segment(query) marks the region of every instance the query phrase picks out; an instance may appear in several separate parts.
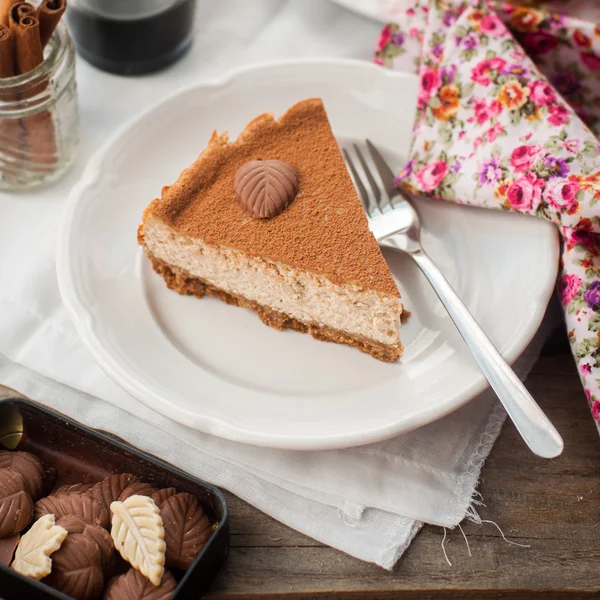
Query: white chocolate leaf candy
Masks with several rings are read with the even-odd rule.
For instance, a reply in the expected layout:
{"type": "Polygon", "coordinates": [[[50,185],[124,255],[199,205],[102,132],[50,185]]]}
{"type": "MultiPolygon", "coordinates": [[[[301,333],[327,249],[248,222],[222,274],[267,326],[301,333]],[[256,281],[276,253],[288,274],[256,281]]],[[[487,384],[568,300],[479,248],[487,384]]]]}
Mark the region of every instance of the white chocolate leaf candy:
{"type": "Polygon", "coordinates": [[[158,507],[149,496],[133,495],[122,502],[116,501],[111,503],[112,520],[111,535],[116,549],[126,561],[148,578],[154,586],[159,586],[164,572],[166,544],[163,523],[158,507]]]}
{"type": "Polygon", "coordinates": [[[34,579],[39,580],[51,573],[52,564],[51,554],[59,550],[68,533],[66,529],[55,524],[55,516],[51,514],[46,514],[36,521],[28,532],[22,536],[16,550],[14,560],[11,567],[20,573],[34,579]]]}

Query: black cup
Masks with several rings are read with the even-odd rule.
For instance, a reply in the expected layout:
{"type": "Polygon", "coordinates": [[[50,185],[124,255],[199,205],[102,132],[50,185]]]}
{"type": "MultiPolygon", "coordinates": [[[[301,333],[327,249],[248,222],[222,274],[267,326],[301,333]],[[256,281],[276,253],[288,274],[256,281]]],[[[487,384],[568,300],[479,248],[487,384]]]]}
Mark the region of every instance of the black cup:
{"type": "Polygon", "coordinates": [[[67,23],[78,52],[86,61],[103,70],[121,75],[137,75],[152,72],[166,67],[184,55],[191,45],[196,5],[196,0],[70,0],[67,12],[67,23]]]}

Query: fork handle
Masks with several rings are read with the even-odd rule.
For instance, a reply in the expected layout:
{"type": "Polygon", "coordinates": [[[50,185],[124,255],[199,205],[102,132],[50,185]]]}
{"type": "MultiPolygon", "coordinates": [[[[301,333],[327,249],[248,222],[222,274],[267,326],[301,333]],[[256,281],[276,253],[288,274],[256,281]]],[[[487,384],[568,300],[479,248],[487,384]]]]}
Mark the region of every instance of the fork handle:
{"type": "Polygon", "coordinates": [[[431,284],[479,365],[525,442],[534,453],[545,458],[554,458],[562,452],[564,445],[560,435],[529,393],[523,384],[492,343],[445,277],[423,249],[419,248],[410,254],[431,284]]]}

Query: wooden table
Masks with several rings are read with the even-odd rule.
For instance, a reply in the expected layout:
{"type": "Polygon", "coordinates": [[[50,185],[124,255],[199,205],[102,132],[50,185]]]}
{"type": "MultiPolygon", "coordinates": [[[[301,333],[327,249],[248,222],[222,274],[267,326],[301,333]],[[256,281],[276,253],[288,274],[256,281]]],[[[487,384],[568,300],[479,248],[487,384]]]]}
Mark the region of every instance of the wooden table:
{"type": "Polygon", "coordinates": [[[237,498],[229,495],[231,510],[231,554],[226,568],[219,578],[210,597],[216,599],[298,599],[302,598],[354,600],[411,599],[535,599],[556,600],[600,597],[600,442],[562,329],[549,342],[526,382],[529,389],[561,433],[566,444],[563,455],[552,461],[537,458],[528,451],[511,423],[506,424],[483,469],[479,489],[487,506],[478,509],[482,518],[496,521],[509,540],[531,546],[523,548],[506,543],[493,525],[466,523],[462,526],[470,543],[471,557],[459,529],[448,532],[447,552],[453,566],[447,564],[441,549],[443,529],[425,525],[392,573],[360,561],[321,544],[280,524],[237,498]]]}

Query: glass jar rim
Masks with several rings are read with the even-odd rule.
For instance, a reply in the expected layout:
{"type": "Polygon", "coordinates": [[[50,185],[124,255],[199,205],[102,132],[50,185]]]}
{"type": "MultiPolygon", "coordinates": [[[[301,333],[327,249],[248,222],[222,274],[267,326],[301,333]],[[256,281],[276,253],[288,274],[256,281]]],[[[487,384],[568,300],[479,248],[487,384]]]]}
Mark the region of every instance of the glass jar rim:
{"type": "Polygon", "coordinates": [[[38,66],[31,70],[25,73],[10,77],[0,78],[0,90],[4,89],[8,89],[25,84],[34,82],[41,77],[46,76],[59,63],[67,49],[70,42],[66,27],[63,22],[59,23],[48,44],[50,47],[50,52],[38,66]]]}

